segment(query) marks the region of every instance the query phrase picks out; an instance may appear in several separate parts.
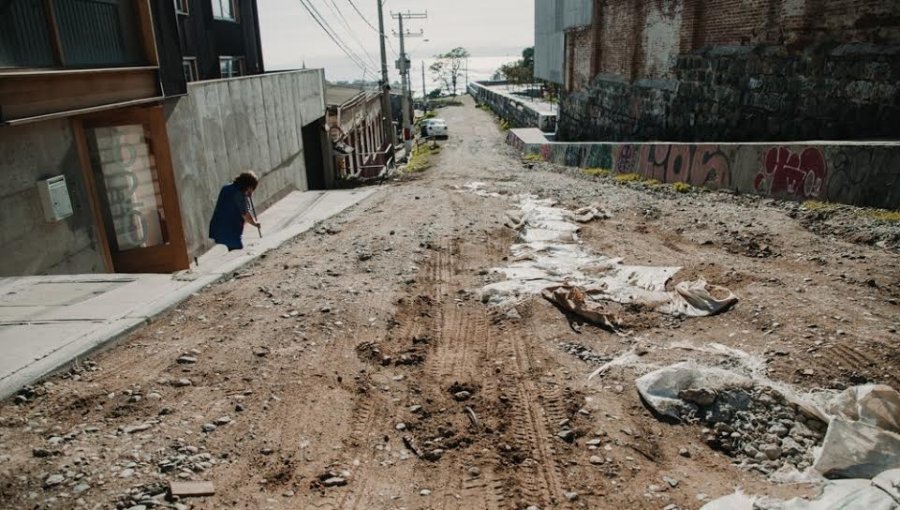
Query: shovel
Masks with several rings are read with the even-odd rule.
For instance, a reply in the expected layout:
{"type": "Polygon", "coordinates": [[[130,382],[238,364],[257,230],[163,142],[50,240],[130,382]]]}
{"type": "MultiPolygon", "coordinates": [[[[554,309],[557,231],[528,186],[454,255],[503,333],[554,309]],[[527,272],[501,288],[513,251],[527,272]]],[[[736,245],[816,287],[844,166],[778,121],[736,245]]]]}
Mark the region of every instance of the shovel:
{"type": "MultiPolygon", "coordinates": [[[[251,212],[255,221],[259,223],[258,217],[255,208],[253,201],[252,196],[248,196],[249,205],[250,205],[251,212]]],[[[257,225],[258,234],[259,232],[259,237],[262,238],[261,227],[257,225]]]]}

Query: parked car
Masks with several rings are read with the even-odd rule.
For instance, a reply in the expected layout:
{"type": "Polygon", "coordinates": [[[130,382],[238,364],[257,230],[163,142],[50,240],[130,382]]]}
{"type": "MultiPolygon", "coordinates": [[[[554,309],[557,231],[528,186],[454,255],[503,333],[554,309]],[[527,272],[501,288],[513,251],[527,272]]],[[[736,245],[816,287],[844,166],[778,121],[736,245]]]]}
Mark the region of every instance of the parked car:
{"type": "Polygon", "coordinates": [[[448,137],[448,127],[444,119],[436,118],[432,118],[430,119],[425,119],[421,124],[422,135],[428,137],[448,137]]]}

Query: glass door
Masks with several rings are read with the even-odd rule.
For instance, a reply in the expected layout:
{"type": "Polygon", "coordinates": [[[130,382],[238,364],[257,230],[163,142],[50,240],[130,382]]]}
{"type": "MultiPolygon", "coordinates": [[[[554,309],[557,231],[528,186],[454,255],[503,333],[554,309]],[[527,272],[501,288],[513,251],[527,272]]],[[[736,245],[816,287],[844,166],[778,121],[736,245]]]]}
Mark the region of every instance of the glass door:
{"type": "Polygon", "coordinates": [[[89,168],[89,181],[113,267],[116,272],[171,272],[187,268],[189,264],[182,228],[177,193],[175,188],[164,121],[160,108],[136,108],[93,116],[83,120],[81,127],[89,168]]]}

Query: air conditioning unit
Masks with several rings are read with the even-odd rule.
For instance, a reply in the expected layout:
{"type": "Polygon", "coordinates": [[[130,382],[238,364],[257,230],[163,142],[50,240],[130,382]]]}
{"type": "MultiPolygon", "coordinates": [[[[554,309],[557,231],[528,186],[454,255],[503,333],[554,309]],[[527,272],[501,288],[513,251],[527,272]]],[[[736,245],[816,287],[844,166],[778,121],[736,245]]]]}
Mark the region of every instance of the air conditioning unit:
{"type": "Polygon", "coordinates": [[[73,210],[64,175],[60,175],[44,180],[38,181],[37,185],[46,221],[51,222],[59,221],[72,215],[73,210]]]}

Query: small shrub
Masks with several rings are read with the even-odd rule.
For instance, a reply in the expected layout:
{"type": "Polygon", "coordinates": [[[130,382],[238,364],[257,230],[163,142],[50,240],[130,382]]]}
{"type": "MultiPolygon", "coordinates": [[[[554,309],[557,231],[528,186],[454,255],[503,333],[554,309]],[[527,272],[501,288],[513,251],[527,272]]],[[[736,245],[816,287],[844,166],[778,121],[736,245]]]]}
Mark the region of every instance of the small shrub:
{"type": "Polygon", "coordinates": [[[832,203],[814,200],[804,201],[802,205],[805,209],[812,211],[825,211],[837,209],[839,205],[832,203]]]}
{"type": "Polygon", "coordinates": [[[429,157],[432,152],[427,143],[414,147],[405,169],[406,172],[420,172],[425,170],[430,166],[429,157]]]}
{"type": "Polygon", "coordinates": [[[615,176],[616,180],[623,183],[636,182],[642,180],[642,178],[639,174],[635,173],[622,173],[624,174],[619,174],[615,176]]]}
{"type": "Polygon", "coordinates": [[[900,223],[900,210],[895,210],[893,211],[881,209],[870,209],[866,211],[866,215],[875,220],[893,223],[900,223]]]}
{"type": "Polygon", "coordinates": [[[649,179],[644,181],[644,183],[648,186],[654,187],[659,186],[662,184],[660,180],[654,179],[649,179]]]}
{"type": "Polygon", "coordinates": [[[510,129],[510,125],[508,121],[501,119],[499,123],[499,128],[500,126],[501,131],[507,131],[510,129]]]}
{"type": "Polygon", "coordinates": [[[693,186],[683,182],[675,182],[673,186],[674,191],[680,193],[688,193],[693,190],[693,186]]]}
{"type": "Polygon", "coordinates": [[[544,160],[543,156],[540,154],[527,154],[523,159],[524,161],[534,163],[539,162],[543,162],[544,160]]]}
{"type": "Polygon", "coordinates": [[[586,168],[581,171],[585,174],[589,176],[602,177],[608,177],[611,173],[610,169],[598,168],[586,168]]]}

